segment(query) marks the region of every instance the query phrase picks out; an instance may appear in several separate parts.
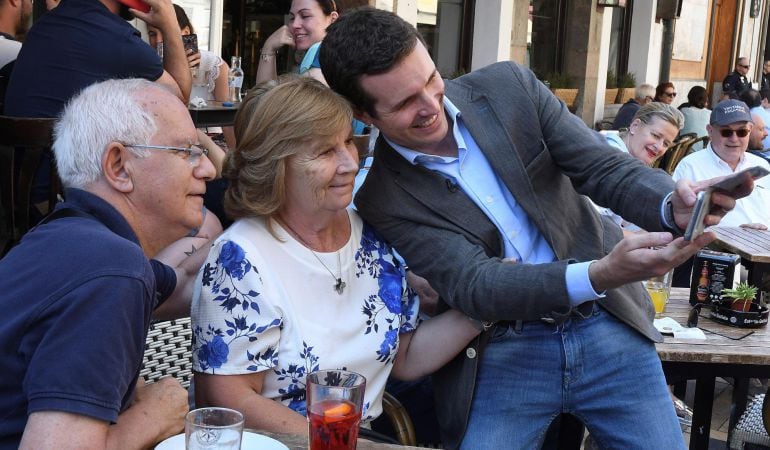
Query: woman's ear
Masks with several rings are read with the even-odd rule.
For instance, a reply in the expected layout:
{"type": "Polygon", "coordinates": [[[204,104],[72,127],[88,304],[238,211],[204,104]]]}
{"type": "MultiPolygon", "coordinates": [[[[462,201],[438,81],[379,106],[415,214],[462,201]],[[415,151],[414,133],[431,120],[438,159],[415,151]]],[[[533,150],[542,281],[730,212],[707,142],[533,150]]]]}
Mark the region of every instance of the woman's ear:
{"type": "Polygon", "coordinates": [[[133,189],[133,181],[131,177],[131,171],[130,167],[131,161],[135,159],[123,144],[116,142],[111,142],[103,155],[101,165],[105,181],[114,189],[123,193],[130,193],[133,189]]]}

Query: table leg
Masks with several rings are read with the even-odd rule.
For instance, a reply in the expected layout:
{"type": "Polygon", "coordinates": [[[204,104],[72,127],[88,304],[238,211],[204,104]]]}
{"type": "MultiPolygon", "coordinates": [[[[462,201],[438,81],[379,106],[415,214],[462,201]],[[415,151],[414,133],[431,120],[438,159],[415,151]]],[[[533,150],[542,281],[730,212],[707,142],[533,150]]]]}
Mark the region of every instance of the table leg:
{"type": "Polygon", "coordinates": [[[750,379],[748,378],[734,378],[731,409],[728,427],[727,447],[729,450],[729,446],[734,429],[737,422],[745,410],[747,402],[748,390],[750,379]]]}
{"type": "Polygon", "coordinates": [[[689,446],[690,450],[707,450],[709,445],[711,419],[715,387],[715,377],[704,377],[696,379],[693,413],[693,419],[689,446]]]}

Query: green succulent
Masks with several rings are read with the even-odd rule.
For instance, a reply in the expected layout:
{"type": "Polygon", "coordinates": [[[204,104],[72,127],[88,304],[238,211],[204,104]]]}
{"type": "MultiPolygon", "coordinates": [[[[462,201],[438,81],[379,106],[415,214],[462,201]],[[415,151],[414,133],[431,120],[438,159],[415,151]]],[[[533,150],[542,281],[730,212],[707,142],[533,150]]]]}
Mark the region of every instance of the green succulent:
{"type": "Polygon", "coordinates": [[[722,289],[722,295],[724,296],[733,298],[737,300],[753,300],[757,293],[758,289],[755,287],[748,284],[749,283],[742,282],[734,289],[722,289]]]}

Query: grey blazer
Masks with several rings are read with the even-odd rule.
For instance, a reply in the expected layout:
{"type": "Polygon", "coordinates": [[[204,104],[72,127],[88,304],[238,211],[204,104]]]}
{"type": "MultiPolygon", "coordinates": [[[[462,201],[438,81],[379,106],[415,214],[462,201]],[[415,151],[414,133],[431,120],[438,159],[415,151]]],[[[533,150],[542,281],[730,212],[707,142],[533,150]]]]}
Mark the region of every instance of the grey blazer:
{"type": "MultiPolygon", "coordinates": [[[[456,308],[477,319],[493,321],[536,320],[545,316],[555,317],[570,313],[565,278],[567,264],[603,258],[623,236],[619,228],[597,214],[584,195],[648,230],[662,230],[660,211],[663,197],[674,189],[674,183],[664,171],[650,169],[626,154],[615,150],[566,109],[530,71],[511,62],[497,63],[446,83],[446,95],[457,107],[466,126],[495,171],[554,250],[557,261],[545,264],[502,264],[503,244],[497,228],[466,194],[448,187],[444,177],[420,166],[411,165],[380,138],[376,146],[373,166],[355,200],[359,213],[401,253],[413,271],[426,278],[442,297],[442,307],[456,308]]],[[[476,350],[463,352],[433,376],[444,444],[456,448],[462,440],[470,408],[478,359],[482,355],[488,333],[484,333],[468,347],[476,350]]],[[[654,312],[640,282],[609,291],[600,303],[608,312],[653,341],[662,339],[651,323],[654,312]]]]}

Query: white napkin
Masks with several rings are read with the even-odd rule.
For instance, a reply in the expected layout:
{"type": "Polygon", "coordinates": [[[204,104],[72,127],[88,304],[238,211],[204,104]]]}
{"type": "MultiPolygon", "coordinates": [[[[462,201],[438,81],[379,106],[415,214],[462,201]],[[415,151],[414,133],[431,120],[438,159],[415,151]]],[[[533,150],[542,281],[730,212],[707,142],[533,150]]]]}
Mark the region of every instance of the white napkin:
{"type": "Polygon", "coordinates": [[[687,328],[683,327],[673,319],[669,317],[665,317],[654,320],[654,327],[664,334],[673,334],[674,338],[681,339],[687,339],[704,340],[707,338],[701,329],[697,328],[687,328]]]}
{"type": "Polygon", "coordinates": [[[189,103],[191,106],[198,107],[203,107],[207,105],[207,101],[200,97],[194,97],[190,99],[189,103]]]}

